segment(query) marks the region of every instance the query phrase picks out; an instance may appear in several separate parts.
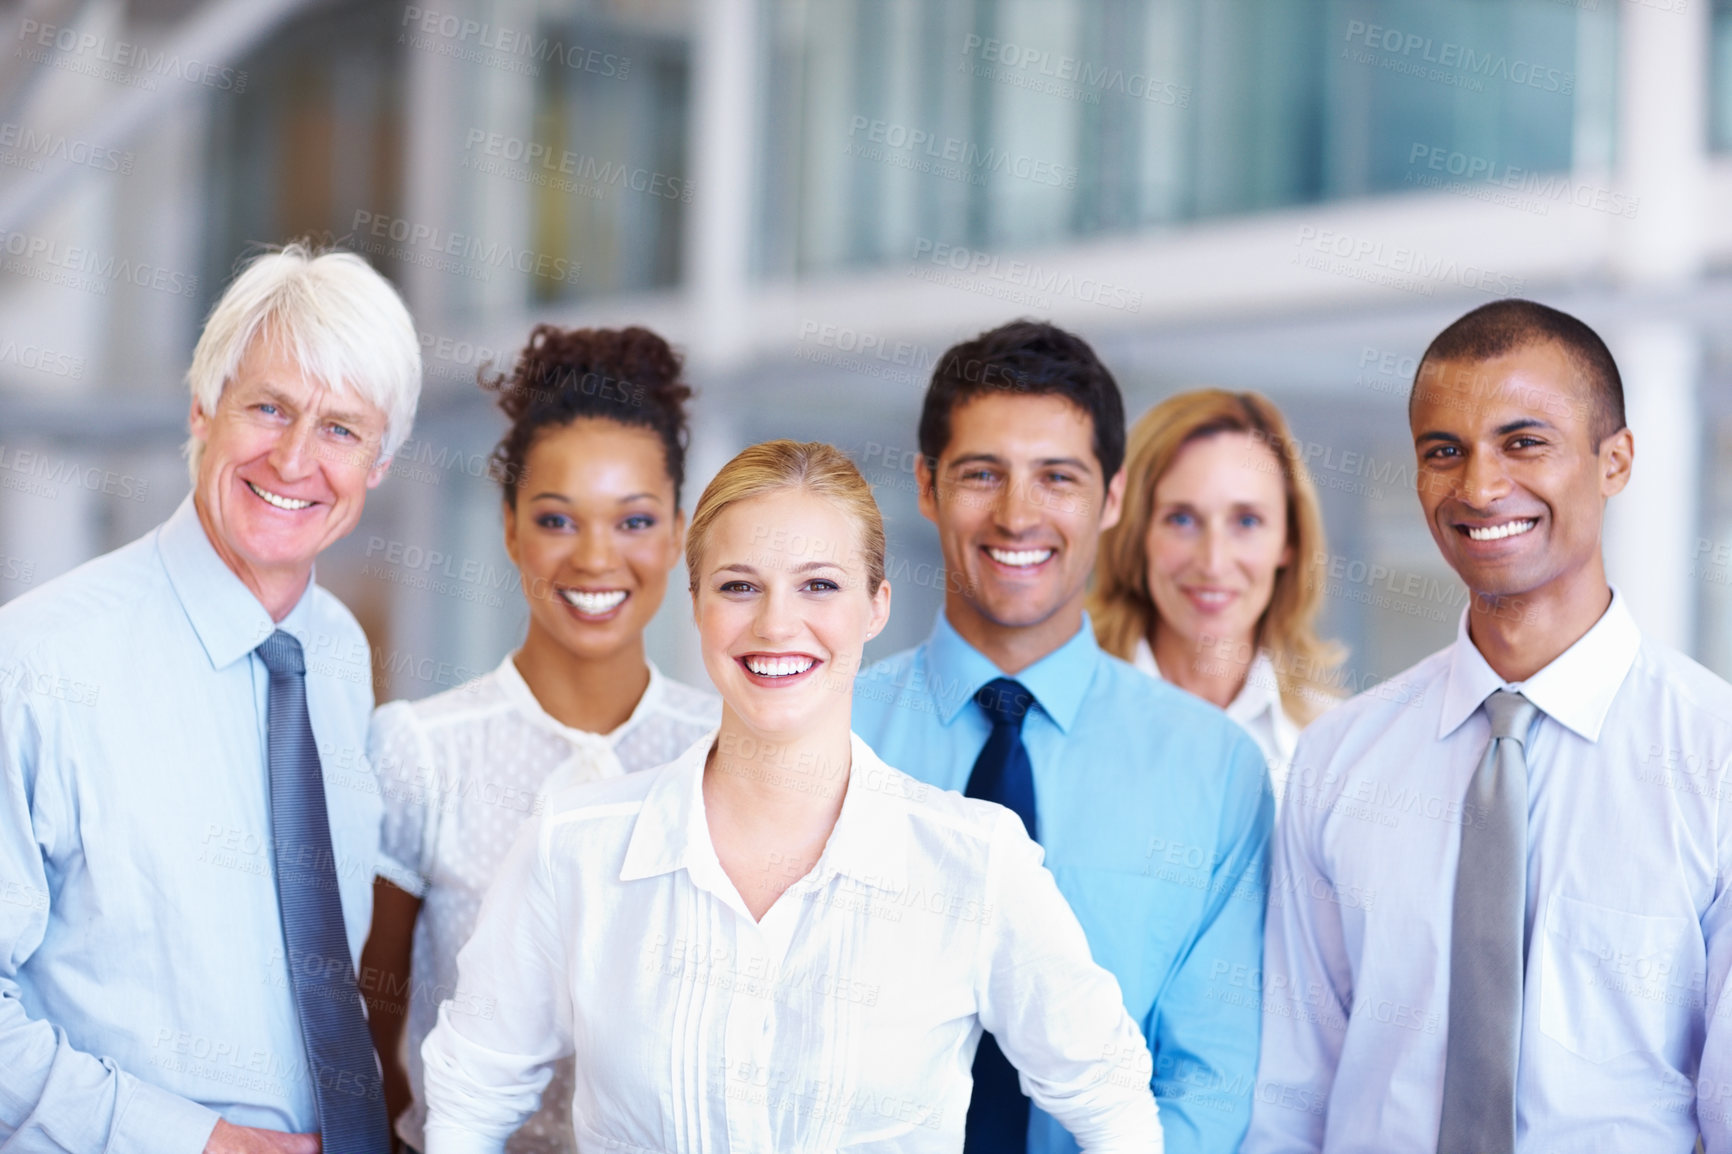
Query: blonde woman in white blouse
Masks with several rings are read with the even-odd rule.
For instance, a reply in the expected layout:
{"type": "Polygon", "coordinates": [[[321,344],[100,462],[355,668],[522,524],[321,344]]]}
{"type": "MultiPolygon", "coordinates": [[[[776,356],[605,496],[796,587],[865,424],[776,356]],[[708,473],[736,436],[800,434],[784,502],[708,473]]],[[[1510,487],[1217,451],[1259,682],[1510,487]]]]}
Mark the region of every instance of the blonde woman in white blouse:
{"type": "Polygon", "coordinates": [[[1147,1050],[1113,977],[1092,962],[1081,929],[1016,817],[1003,807],[927,787],[884,763],[850,730],[851,690],[864,645],[889,615],[882,522],[860,472],[831,446],[778,441],[748,448],[713,480],[694,514],[687,556],[704,661],[725,702],[719,731],[661,770],[567,790],[522,831],[485,902],[474,936],[459,957],[459,984],[423,1049],[429,1107],[427,1154],[496,1150],[542,1099],[552,1065],[574,1053],[573,1123],[578,1151],[684,1152],[835,1151],[960,1152],[973,1057],[983,1026],[995,1034],[1032,1097],[1091,1151],[1162,1150],[1147,1050]]]}
{"type": "MultiPolygon", "coordinates": [[[[456,982],[458,950],[471,934],[484,892],[522,823],[540,810],[547,790],[663,765],[713,728],[720,711],[715,696],[667,679],[645,657],[642,633],[660,605],[684,539],[678,492],[683,473],[687,396],[678,358],[661,338],[645,330],[563,330],[543,325],[535,330],[512,371],[492,383],[512,424],[494,456],[503,491],[506,546],[520,573],[530,612],[526,641],[493,671],[467,684],[416,702],[394,702],[377,710],[368,744],[385,793],[384,823],[373,929],[363,957],[363,985],[386,1078],[387,1103],[399,1138],[412,1149],[422,1149],[425,1109],[419,1049],[456,982]]],[[[528,1119],[507,1145],[514,1154],[553,1154],[571,1149],[569,1062],[556,1069],[546,1108],[528,1119]]]]}
{"type": "Polygon", "coordinates": [[[1320,507],[1301,453],[1277,407],[1257,393],[1202,388],[1171,396],[1138,419],[1126,441],[1124,509],[1119,524],[1104,533],[1089,607],[1098,642],[1107,651],[1220,707],[1258,743],[1268,766],[1279,805],[1299,732],[1305,724],[1336,702],[1341,647],[1316,636],[1327,558],[1320,507]]]}

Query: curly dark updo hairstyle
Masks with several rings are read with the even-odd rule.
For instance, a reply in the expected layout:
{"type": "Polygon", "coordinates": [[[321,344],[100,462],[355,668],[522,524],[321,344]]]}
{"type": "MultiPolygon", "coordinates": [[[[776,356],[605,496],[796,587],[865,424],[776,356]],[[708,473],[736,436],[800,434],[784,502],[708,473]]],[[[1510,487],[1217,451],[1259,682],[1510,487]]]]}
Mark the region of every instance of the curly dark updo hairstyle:
{"type": "Polygon", "coordinates": [[[662,442],[667,472],[674,485],[677,510],[690,434],[685,406],[693,391],[682,379],[683,361],[661,336],[639,326],[620,329],[569,329],[542,323],[534,328],[511,371],[480,380],[483,387],[498,393],[498,404],[512,424],[492,455],[493,473],[503,486],[505,503],[513,507],[531,446],[543,430],[562,427],[582,418],[600,418],[653,431],[662,442]]]}

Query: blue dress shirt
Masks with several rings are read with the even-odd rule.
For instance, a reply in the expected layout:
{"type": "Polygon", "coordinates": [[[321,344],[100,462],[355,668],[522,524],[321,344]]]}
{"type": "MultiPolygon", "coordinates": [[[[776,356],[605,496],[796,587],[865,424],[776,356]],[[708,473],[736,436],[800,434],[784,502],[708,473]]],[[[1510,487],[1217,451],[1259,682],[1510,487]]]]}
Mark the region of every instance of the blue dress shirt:
{"type": "MultiPolygon", "coordinates": [[[[1086,616],[1076,636],[1014,677],[1036,697],[1022,732],[1033,766],[1038,824],[1048,866],[1081,922],[1096,961],[1114,974],[1155,1058],[1154,1082],[1168,1154],[1229,1154],[1236,1151],[1249,1118],[1259,1045],[1260,1002],[1233,983],[1261,963],[1267,846],[1274,812],[1264,759],[1251,739],[1221,711],[1102,652],[1086,616]]],[[[1006,674],[959,636],[941,613],[929,640],[868,670],[856,681],[852,726],[885,760],[936,786],[962,791],[991,726],[971,697],[985,683],[1006,674]]],[[[1032,1107],[1029,1154],[1068,1154],[1079,1148],[1055,1119],[1032,1107]]]]}
{"type": "Polygon", "coordinates": [[[11,1151],[200,1152],[219,1115],[234,1124],[293,1131],[316,1130],[316,1110],[284,951],[270,841],[266,738],[268,672],[252,650],[277,627],[296,635],[305,650],[308,707],[323,766],[336,872],[348,939],[357,960],[369,924],[381,805],[364,749],[372,700],[369,651],[360,627],[337,600],[313,583],[280,626],[216,554],[189,499],[156,531],[0,607],[0,1145],[11,1151]]]}

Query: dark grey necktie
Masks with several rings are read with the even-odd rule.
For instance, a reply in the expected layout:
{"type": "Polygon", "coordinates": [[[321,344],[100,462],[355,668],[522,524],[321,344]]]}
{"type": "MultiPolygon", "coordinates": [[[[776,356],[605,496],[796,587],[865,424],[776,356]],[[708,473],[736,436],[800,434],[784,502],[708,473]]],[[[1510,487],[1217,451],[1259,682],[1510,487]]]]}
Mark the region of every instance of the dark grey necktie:
{"type": "Polygon", "coordinates": [[[1452,919],[1448,1031],[1438,1154],[1514,1154],[1516,1123],[1515,1093],[1522,1017],[1528,794],[1525,739],[1539,709],[1518,693],[1499,689],[1484,701],[1493,736],[1466,792],[1452,919]]]}
{"type": "Polygon", "coordinates": [[[366,1025],[343,920],[319,757],[308,715],[302,647],[293,636],[278,629],[256,650],[270,672],[268,702],[268,751],[272,835],[281,921],[310,1077],[313,1082],[325,1154],[389,1154],[390,1140],[379,1067],[366,1025]]]}

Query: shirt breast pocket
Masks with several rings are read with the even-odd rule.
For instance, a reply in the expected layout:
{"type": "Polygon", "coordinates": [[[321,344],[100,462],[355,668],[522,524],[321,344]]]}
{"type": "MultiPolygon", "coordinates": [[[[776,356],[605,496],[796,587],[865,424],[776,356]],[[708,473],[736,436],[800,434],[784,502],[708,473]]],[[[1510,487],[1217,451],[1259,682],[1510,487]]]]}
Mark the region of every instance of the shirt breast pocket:
{"type": "Polygon", "coordinates": [[[1634,914],[1559,895],[1552,899],[1545,917],[1540,963],[1540,1030],[1572,1053],[1597,1064],[1634,1052],[1664,1055],[1676,1063],[1684,1056],[1676,1053],[1688,1033],[1687,1020],[1703,949],[1693,918],[1634,914]]]}

